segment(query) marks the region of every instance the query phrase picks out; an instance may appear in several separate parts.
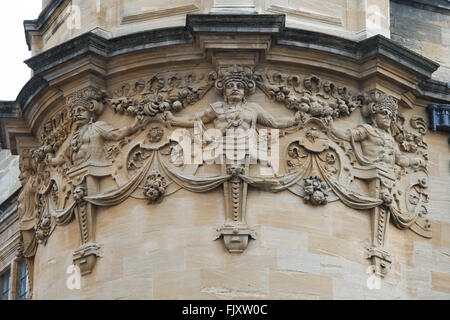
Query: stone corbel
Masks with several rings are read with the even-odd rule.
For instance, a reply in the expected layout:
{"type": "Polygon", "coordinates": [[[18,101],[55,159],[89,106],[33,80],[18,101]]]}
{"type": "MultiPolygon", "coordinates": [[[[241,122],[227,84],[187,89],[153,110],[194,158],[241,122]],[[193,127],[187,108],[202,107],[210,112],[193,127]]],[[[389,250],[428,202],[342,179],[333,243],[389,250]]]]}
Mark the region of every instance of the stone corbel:
{"type": "Polygon", "coordinates": [[[91,241],[90,243],[86,243],[82,245],[74,251],[73,256],[73,261],[74,265],[78,266],[80,270],[81,275],[83,276],[91,273],[95,265],[97,257],[100,257],[100,245],[91,241]]]}
{"type": "Polygon", "coordinates": [[[249,228],[246,222],[246,205],[248,184],[239,177],[239,174],[243,174],[249,167],[248,163],[245,165],[228,165],[224,163],[222,167],[225,172],[232,175],[231,176],[230,180],[224,183],[225,212],[226,216],[226,221],[224,225],[218,229],[216,239],[223,237],[224,244],[230,253],[242,253],[247,247],[250,238],[256,239],[256,234],[253,230],[249,228]]]}
{"type": "Polygon", "coordinates": [[[218,229],[216,236],[214,240],[216,240],[223,237],[224,244],[227,249],[230,253],[242,253],[247,247],[250,239],[257,240],[256,232],[250,228],[246,226],[228,226],[224,225],[224,226],[218,229]]]}

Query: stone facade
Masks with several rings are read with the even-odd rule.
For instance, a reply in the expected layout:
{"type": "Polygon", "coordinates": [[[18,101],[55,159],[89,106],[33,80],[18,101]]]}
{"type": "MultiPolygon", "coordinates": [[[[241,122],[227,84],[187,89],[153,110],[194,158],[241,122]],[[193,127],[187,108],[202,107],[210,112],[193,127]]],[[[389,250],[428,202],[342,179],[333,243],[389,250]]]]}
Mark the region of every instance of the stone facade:
{"type": "Polygon", "coordinates": [[[433,77],[439,80],[448,82],[450,78],[450,67],[448,58],[450,55],[450,18],[449,20],[450,7],[447,1],[430,1],[431,4],[442,5],[433,11],[421,2],[422,6],[412,6],[404,1],[392,1],[390,13],[391,27],[391,39],[400,44],[438,63],[442,66],[434,73],[433,77]]]}
{"type": "Polygon", "coordinates": [[[320,8],[309,2],[226,2],[170,2],[174,7],[154,7],[152,1],[77,1],[83,11],[81,27],[72,29],[64,22],[68,1],[48,2],[38,20],[25,22],[27,38],[34,56],[26,62],[35,74],[19,95],[0,116],[2,142],[15,154],[20,154],[20,178],[23,188],[18,199],[17,222],[7,230],[20,230],[18,258],[26,260],[29,276],[30,299],[450,299],[450,213],[448,138],[444,132],[429,131],[428,105],[450,103],[449,85],[430,77],[448,81],[437,63],[399,45],[397,11],[401,3],[385,1],[332,1],[320,8]]]}

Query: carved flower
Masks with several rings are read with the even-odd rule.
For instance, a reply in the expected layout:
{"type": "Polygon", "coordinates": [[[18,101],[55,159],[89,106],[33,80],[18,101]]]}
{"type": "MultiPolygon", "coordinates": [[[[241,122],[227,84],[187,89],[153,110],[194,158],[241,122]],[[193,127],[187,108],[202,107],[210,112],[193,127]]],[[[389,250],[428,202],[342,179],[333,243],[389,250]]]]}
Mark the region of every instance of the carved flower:
{"type": "Polygon", "coordinates": [[[154,203],[161,199],[165,193],[167,185],[165,177],[162,176],[159,171],[155,169],[148,177],[144,186],[142,189],[144,194],[148,199],[150,203],[154,203]]]}
{"type": "Polygon", "coordinates": [[[309,202],[313,205],[325,205],[328,201],[328,196],[329,188],[327,184],[318,176],[312,176],[304,180],[304,188],[305,194],[304,198],[305,202],[309,202]]]}
{"type": "Polygon", "coordinates": [[[164,130],[160,127],[152,127],[149,131],[147,135],[150,141],[155,143],[161,141],[162,138],[164,134],[164,130]]]}

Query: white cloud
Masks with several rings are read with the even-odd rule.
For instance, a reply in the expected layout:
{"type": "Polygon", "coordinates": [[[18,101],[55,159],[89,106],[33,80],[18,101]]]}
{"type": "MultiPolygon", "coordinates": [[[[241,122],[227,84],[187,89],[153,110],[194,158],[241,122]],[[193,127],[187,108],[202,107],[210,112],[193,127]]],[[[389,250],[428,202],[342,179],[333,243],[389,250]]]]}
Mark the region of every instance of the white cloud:
{"type": "Polygon", "coordinates": [[[24,0],[4,1],[0,1],[0,39],[1,43],[0,56],[0,100],[15,100],[19,92],[31,76],[31,69],[22,62],[31,57],[31,52],[29,52],[26,43],[23,25],[23,20],[32,20],[37,18],[41,10],[42,0],[24,0]]]}

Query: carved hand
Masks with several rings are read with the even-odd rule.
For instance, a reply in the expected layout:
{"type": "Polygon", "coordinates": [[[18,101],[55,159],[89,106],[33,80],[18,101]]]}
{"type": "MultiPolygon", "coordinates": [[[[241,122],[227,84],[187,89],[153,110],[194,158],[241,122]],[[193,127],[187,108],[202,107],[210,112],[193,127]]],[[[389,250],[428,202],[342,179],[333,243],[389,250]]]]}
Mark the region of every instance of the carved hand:
{"type": "Polygon", "coordinates": [[[170,121],[169,122],[173,120],[174,118],[174,116],[171,111],[165,111],[163,115],[163,119],[166,121],[170,121]]]}
{"type": "Polygon", "coordinates": [[[136,130],[144,128],[151,120],[151,118],[149,117],[145,117],[141,115],[138,115],[135,120],[132,126],[132,128],[136,130]]]}
{"type": "Polygon", "coordinates": [[[425,166],[425,162],[421,159],[417,158],[414,158],[410,160],[410,166],[414,168],[423,167],[425,166]]]}

